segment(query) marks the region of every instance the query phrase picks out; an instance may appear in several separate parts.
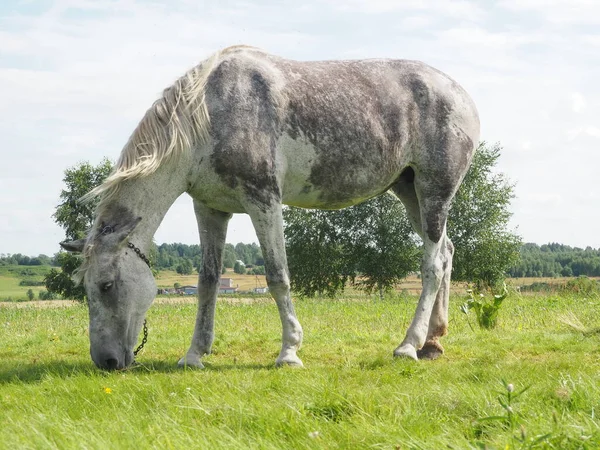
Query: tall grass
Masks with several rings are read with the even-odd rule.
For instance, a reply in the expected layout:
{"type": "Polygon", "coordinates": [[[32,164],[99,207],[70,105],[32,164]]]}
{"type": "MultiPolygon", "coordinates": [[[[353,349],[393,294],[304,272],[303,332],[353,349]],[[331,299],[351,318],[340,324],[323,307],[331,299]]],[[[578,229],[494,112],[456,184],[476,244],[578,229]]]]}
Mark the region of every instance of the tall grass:
{"type": "Polygon", "coordinates": [[[350,448],[600,448],[600,357],[598,333],[583,333],[560,319],[573,314],[586,329],[598,328],[598,299],[582,297],[507,297],[494,330],[471,330],[459,308],[464,299],[452,300],[449,335],[443,341],[447,354],[436,362],[416,362],[392,359],[392,350],[400,341],[415,309],[416,297],[407,296],[383,300],[354,299],[331,301],[301,300],[295,306],[305,330],[305,342],[300,354],[307,368],[301,370],[273,368],[280,344],[280,326],[275,304],[218,304],[214,353],[205,359],[207,368],[202,371],[176,369],[175,362],[187,349],[196,313],[193,304],[155,305],[148,314],[150,330],[148,345],[138,357],[140,365],[130,370],[108,374],[94,368],[88,356],[87,313],[83,306],[57,309],[0,308],[0,448],[265,448],[269,449],[350,448]],[[510,420],[483,420],[508,414],[505,406],[498,399],[509,383],[517,393],[530,386],[511,406],[514,414],[510,420]]]}

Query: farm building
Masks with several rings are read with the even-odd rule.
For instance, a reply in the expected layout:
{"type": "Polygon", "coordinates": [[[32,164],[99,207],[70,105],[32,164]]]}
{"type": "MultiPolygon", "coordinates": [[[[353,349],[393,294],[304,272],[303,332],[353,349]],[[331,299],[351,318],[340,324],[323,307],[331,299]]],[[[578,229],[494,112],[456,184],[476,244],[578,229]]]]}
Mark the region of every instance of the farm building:
{"type": "Polygon", "coordinates": [[[220,288],[227,287],[225,288],[234,287],[233,280],[232,278],[220,278],[219,282],[220,288]]]}
{"type": "Polygon", "coordinates": [[[197,293],[197,286],[191,285],[187,286],[182,286],[178,289],[185,295],[196,295],[197,293]]]}
{"type": "Polygon", "coordinates": [[[220,278],[219,287],[219,294],[232,294],[237,292],[238,288],[237,286],[234,286],[233,279],[231,278],[220,278]]]}

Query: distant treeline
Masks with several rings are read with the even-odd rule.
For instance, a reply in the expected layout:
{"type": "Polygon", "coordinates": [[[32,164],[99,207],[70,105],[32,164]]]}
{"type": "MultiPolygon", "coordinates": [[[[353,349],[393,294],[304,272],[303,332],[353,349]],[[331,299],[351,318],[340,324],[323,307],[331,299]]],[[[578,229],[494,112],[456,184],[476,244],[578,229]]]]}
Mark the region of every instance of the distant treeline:
{"type": "MultiPolygon", "coordinates": [[[[182,274],[188,274],[198,270],[202,262],[202,255],[200,245],[189,245],[178,243],[173,244],[161,244],[156,249],[156,254],[151,256],[154,268],[160,270],[174,270],[182,274]]],[[[240,243],[234,245],[229,243],[225,245],[223,257],[223,267],[236,269],[236,262],[241,261],[242,264],[238,263],[236,272],[242,273],[244,267],[252,267],[255,272],[264,274],[264,260],[259,246],[255,243],[248,244],[240,243]]]]}
{"type": "MultiPolygon", "coordinates": [[[[183,274],[190,274],[198,270],[202,261],[202,253],[199,245],[189,245],[180,243],[166,244],[155,246],[151,251],[150,257],[154,270],[173,270],[183,274]]],[[[247,244],[241,243],[234,245],[229,243],[225,245],[223,257],[223,267],[228,268],[236,268],[236,262],[241,262],[238,266],[238,271],[242,274],[242,269],[250,266],[254,272],[264,274],[264,262],[260,248],[256,243],[247,244]]],[[[49,265],[57,266],[57,253],[52,257],[41,254],[35,257],[26,256],[21,254],[0,254],[0,265],[17,265],[26,266],[49,265]]]]}
{"type": "Polygon", "coordinates": [[[520,251],[521,260],[514,268],[510,269],[508,275],[515,278],[522,277],[558,277],[562,276],[566,277],[577,276],[600,276],[600,249],[594,249],[590,247],[583,249],[564,245],[556,243],[552,243],[540,246],[532,243],[528,243],[523,245],[520,251]]]}
{"type": "Polygon", "coordinates": [[[0,254],[0,266],[5,265],[39,266],[46,265],[50,265],[54,266],[58,265],[56,259],[56,253],[52,258],[44,254],[41,254],[37,256],[28,256],[18,253],[16,254],[0,254]]]}
{"type": "MultiPolygon", "coordinates": [[[[540,245],[528,243],[523,245],[520,251],[521,259],[519,263],[508,271],[508,275],[513,278],[526,277],[552,277],[589,276],[600,277],[600,249],[594,249],[590,247],[583,249],[556,243],[540,245]]],[[[178,243],[158,245],[152,252],[151,257],[155,270],[172,270],[182,273],[192,273],[197,271],[202,261],[202,253],[199,245],[190,245],[178,243]]],[[[264,260],[259,246],[255,243],[247,244],[239,243],[235,245],[226,243],[223,258],[223,266],[227,268],[236,268],[236,261],[241,261],[246,267],[251,266],[252,270],[260,272],[264,270],[264,260]]],[[[10,255],[0,254],[0,265],[20,265],[25,266],[56,265],[56,254],[51,257],[42,254],[32,257],[19,254],[10,255]]]]}

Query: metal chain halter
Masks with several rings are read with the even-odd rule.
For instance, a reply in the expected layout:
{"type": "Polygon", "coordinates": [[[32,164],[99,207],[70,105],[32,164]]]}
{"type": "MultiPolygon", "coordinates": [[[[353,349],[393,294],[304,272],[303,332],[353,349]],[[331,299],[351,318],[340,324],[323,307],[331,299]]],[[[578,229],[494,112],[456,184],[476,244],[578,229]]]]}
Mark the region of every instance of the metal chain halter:
{"type": "MultiPolygon", "coordinates": [[[[148,333],[147,322],[145,318],[143,325],[143,338],[141,344],[133,351],[135,357],[142,349],[147,342],[148,333]]],[[[128,241],[128,247],[134,251],[151,269],[151,264],[149,260],[145,254],[141,252],[141,250],[132,243],[128,241]]]]}

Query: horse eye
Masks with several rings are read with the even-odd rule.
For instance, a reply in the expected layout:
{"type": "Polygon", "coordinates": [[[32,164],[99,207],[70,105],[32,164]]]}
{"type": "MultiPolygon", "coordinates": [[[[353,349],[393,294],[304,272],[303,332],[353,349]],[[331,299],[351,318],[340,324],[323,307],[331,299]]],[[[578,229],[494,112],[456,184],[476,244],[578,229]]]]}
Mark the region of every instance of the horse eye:
{"type": "Polygon", "coordinates": [[[100,288],[102,292],[106,292],[113,286],[113,282],[105,282],[100,285],[100,288]]]}

